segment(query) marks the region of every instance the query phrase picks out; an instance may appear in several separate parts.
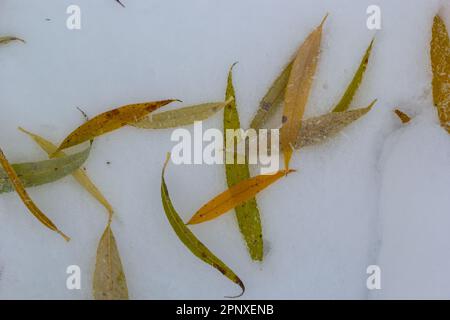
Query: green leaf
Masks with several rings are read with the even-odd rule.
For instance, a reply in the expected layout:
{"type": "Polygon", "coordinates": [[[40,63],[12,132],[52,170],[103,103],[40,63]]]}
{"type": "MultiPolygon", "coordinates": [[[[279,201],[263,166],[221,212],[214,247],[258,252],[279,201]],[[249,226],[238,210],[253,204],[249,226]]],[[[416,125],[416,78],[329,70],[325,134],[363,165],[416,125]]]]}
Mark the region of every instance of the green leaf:
{"type": "Polygon", "coordinates": [[[251,122],[250,127],[256,130],[260,129],[265,128],[266,123],[275,113],[281,106],[282,102],[284,101],[284,97],[287,85],[294,61],[294,58],[283,70],[273,83],[261,101],[258,109],[256,114],[251,122]]]}
{"type": "MultiPolygon", "coordinates": [[[[32,162],[13,164],[12,166],[25,187],[32,187],[56,181],[70,174],[82,166],[87,159],[91,149],[89,146],[87,149],[78,153],[60,158],[36,162],[32,162]]],[[[0,193],[10,192],[15,190],[9,180],[8,176],[4,170],[0,168],[0,193]]]]}
{"type": "Polygon", "coordinates": [[[186,107],[184,108],[152,114],[139,122],[131,124],[134,127],[146,129],[162,129],[179,127],[191,125],[195,122],[205,120],[212,116],[222,109],[232,101],[230,100],[226,102],[222,102],[208,103],[186,107]]]}
{"type": "Polygon", "coordinates": [[[230,280],[240,286],[242,290],[241,296],[245,291],[245,286],[238,276],[226,265],[218,258],[201,242],[196,237],[185,224],[173,206],[170,197],[164,177],[166,167],[170,157],[170,153],[166,160],[162,171],[161,190],[161,197],[164,210],[168,220],[176,234],[181,241],[196,257],[215,268],[230,280]]]}
{"type": "Polygon", "coordinates": [[[375,40],[372,40],[364,55],[358,68],[352,80],[341,99],[339,103],[334,107],[333,112],[342,112],[348,110],[349,107],[356,93],[359,88],[365,73],[369,60],[373,46],[375,40]]]}
{"type": "MultiPolygon", "coordinates": [[[[246,202],[236,207],[235,210],[238,223],[241,232],[246,242],[250,255],[253,260],[259,261],[263,261],[263,246],[262,229],[260,215],[255,197],[246,202]]],[[[233,101],[225,107],[224,114],[224,132],[228,129],[240,129],[240,121],[236,105],[235,94],[232,77],[232,66],[229,72],[226,93],[226,100],[233,99],[233,101]]],[[[227,183],[229,188],[242,181],[250,178],[250,173],[248,164],[238,164],[237,159],[238,154],[234,154],[234,160],[232,164],[225,164],[227,183]]],[[[227,141],[227,135],[224,134],[224,145],[228,148],[232,141],[227,141]]],[[[236,138],[233,145],[237,145],[237,140],[236,138]]]]}

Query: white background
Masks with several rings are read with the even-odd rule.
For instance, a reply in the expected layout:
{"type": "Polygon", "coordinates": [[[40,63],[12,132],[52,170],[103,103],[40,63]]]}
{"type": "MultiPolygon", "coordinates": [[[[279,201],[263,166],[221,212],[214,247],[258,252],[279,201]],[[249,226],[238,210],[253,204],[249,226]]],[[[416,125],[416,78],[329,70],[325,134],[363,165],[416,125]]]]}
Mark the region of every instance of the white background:
{"type": "MultiPolygon", "coordinates": [[[[352,106],[365,106],[376,97],[380,101],[370,113],[328,143],[305,149],[296,155],[291,166],[300,170],[257,197],[261,210],[267,254],[263,263],[250,262],[233,214],[193,228],[194,233],[241,277],[248,288],[243,298],[450,298],[450,138],[439,126],[432,104],[429,53],[432,19],[440,8],[450,27],[450,4],[443,0],[377,0],[382,10],[382,29],[376,33],[376,42],[363,85],[352,106]],[[378,263],[382,270],[382,290],[370,293],[366,287],[366,266],[378,263]],[[415,118],[411,124],[403,127],[391,111],[398,106],[415,118]]],[[[124,104],[170,98],[182,99],[185,104],[174,104],[168,108],[223,99],[228,68],[235,61],[240,62],[233,71],[242,125],[247,126],[267,88],[311,30],[329,13],[324,31],[323,50],[307,116],[325,113],[339,100],[374,33],[366,28],[366,9],[374,1],[358,0],[218,0],[124,0],[126,10],[112,0],[79,1],[47,0],[0,0],[0,35],[17,35],[28,41],[0,47],[0,144],[11,162],[38,161],[47,157],[31,140],[16,129],[20,125],[57,143],[84,121],[76,107],[81,107],[91,116],[124,104]],[[82,7],[82,30],[72,32],[66,28],[66,9],[72,3],[82,7]]],[[[113,224],[132,299],[182,298],[218,298],[239,293],[239,288],[196,258],[178,240],[167,221],[160,201],[160,175],[165,153],[171,149],[170,130],[152,131],[125,128],[98,139],[86,164],[89,173],[116,210],[117,218],[113,224]]],[[[14,193],[0,195],[0,298],[39,298],[90,299],[97,244],[106,223],[106,211],[70,177],[57,182],[28,190],[38,205],[73,240],[68,244],[33,218],[14,193]],[[66,290],[66,266],[77,263],[82,268],[82,290],[66,290]]],[[[167,182],[175,206],[185,220],[202,205],[226,186],[223,166],[171,166],[167,170],[167,182]]],[[[222,114],[218,114],[203,126],[222,128],[222,114]]]]}

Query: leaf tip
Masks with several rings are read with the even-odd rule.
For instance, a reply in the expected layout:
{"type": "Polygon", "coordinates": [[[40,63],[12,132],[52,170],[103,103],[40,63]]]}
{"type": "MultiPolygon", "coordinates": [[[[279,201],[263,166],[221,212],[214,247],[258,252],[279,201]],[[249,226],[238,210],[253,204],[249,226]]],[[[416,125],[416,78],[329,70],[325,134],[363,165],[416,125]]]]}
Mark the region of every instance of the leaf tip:
{"type": "Polygon", "coordinates": [[[234,299],[242,297],[244,294],[246,289],[245,286],[242,281],[238,278],[236,281],[236,285],[237,283],[240,287],[242,291],[241,292],[241,293],[235,296],[225,296],[225,298],[232,299],[234,299]]]}
{"type": "Polygon", "coordinates": [[[61,231],[60,230],[56,230],[56,232],[62,236],[66,242],[68,242],[72,239],[66,235],[61,231]]]}
{"type": "Polygon", "coordinates": [[[319,26],[319,28],[322,28],[324,24],[328,18],[329,17],[329,13],[326,13],[325,17],[323,18],[319,26]]]}

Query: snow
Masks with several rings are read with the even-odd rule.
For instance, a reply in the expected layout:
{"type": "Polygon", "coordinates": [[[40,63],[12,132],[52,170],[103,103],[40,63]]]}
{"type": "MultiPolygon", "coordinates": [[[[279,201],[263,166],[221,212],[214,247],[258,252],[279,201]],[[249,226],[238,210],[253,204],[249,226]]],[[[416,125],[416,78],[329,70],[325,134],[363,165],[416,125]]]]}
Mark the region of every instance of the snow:
{"type": "MultiPolygon", "coordinates": [[[[432,104],[429,47],[433,15],[440,9],[450,27],[450,4],[445,0],[376,1],[382,11],[382,29],[376,32],[376,42],[365,80],[353,104],[356,108],[378,98],[378,104],[370,113],[330,141],[298,152],[291,165],[300,170],[259,195],[267,254],[263,263],[251,263],[232,213],[191,230],[244,280],[247,290],[242,299],[277,298],[383,299],[388,298],[448,298],[450,294],[450,224],[448,188],[450,184],[450,139],[440,127],[432,104]],[[381,266],[381,290],[368,291],[366,267],[375,264],[381,266]],[[412,123],[402,126],[391,110],[398,107],[414,117],[412,123]]],[[[375,32],[366,28],[366,10],[373,0],[252,0],[246,1],[168,0],[164,1],[124,0],[125,9],[112,0],[49,0],[45,1],[1,0],[0,5],[0,35],[18,35],[28,42],[0,47],[1,110],[0,145],[11,162],[42,160],[47,157],[31,140],[16,129],[20,125],[57,143],[84,120],[76,107],[80,107],[91,116],[120,105],[142,101],[176,98],[184,101],[168,108],[223,99],[228,67],[237,60],[234,76],[241,122],[248,125],[266,89],[310,31],[329,13],[324,31],[323,50],[307,116],[326,113],[340,97],[375,32]],[[73,31],[66,29],[66,8],[75,3],[82,9],[82,30],[73,31]]],[[[175,145],[170,139],[171,130],[149,131],[125,128],[98,139],[86,164],[88,172],[118,213],[113,228],[122,258],[131,299],[214,299],[239,293],[239,288],[197,259],[179,242],[167,221],[160,201],[160,174],[165,155],[175,145]]],[[[33,199],[72,240],[69,244],[43,226],[29,214],[15,194],[0,194],[0,299],[90,299],[97,244],[106,223],[106,211],[69,177],[57,182],[28,190],[33,199]],[[66,267],[79,264],[82,271],[82,290],[66,289],[66,267]]],[[[185,220],[203,204],[226,187],[223,166],[169,166],[166,179],[174,205],[185,220]]],[[[205,128],[223,128],[220,114],[203,123],[205,128]]]]}

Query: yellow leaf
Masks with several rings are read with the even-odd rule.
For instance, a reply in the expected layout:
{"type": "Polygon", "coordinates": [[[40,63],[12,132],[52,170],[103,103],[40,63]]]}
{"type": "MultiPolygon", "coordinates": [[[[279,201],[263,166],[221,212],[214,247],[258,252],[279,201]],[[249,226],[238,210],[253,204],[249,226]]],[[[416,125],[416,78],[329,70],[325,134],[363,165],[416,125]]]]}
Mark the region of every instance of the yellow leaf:
{"type": "Polygon", "coordinates": [[[57,150],[58,151],[68,148],[93,139],[96,137],[115,130],[127,125],[138,122],[150,113],[176,100],[168,100],[153,102],[128,105],[111,110],[103,113],[86,122],[66,137],[57,150]]]}
{"type": "Polygon", "coordinates": [[[115,238],[109,224],[108,224],[100,241],[97,251],[96,264],[94,274],[93,285],[94,299],[99,300],[129,300],[126,280],[121,261],[115,238]]]}
{"type": "Polygon", "coordinates": [[[285,169],[288,169],[293,150],[293,144],[297,138],[298,133],[300,129],[303,116],[312,86],[314,75],[316,71],[322,36],[323,25],[327,17],[325,17],[322,22],[308,37],[299,49],[293,64],[286,89],[285,98],[285,103],[282,121],[283,125],[280,131],[281,149],[284,153],[285,169]]]}
{"type": "MultiPolygon", "coordinates": [[[[71,174],[76,179],[78,183],[82,186],[95,198],[105,207],[109,214],[109,219],[111,219],[113,214],[113,209],[109,203],[100,191],[91,180],[83,169],[78,169],[71,174]]],[[[57,150],[57,146],[45,139],[22,128],[18,129],[23,132],[32,138],[49,156],[52,155],[56,158],[67,156],[64,152],[60,151],[56,152],[57,150]]]]}
{"type": "Polygon", "coordinates": [[[444,22],[438,14],[434,19],[433,29],[432,30],[431,53],[431,61],[433,73],[433,79],[432,83],[434,103],[437,109],[441,125],[444,128],[450,133],[450,42],[448,33],[444,22]]]}
{"type": "Polygon", "coordinates": [[[244,180],[234,185],[224,192],[218,195],[198,210],[189,221],[188,224],[199,224],[214,219],[236,207],[244,203],[255,196],[257,194],[271,185],[281,178],[294,171],[295,170],[281,170],[272,175],[261,175],[244,180]]]}
{"type": "Polygon", "coordinates": [[[4,37],[0,37],[0,44],[7,44],[13,41],[19,41],[23,43],[25,43],[25,41],[19,38],[11,36],[2,36],[4,37]]]}
{"type": "Polygon", "coordinates": [[[224,102],[206,103],[182,108],[174,110],[157,113],[153,113],[140,121],[131,125],[138,128],[147,129],[162,129],[180,127],[194,124],[197,121],[202,121],[207,119],[219,111],[232,102],[230,98],[228,101],[224,102]]]}
{"type": "Polygon", "coordinates": [[[22,183],[14,169],[8,161],[4,154],[0,148],[0,163],[9,177],[11,183],[24,204],[35,217],[44,225],[48,228],[56,232],[62,236],[67,242],[70,238],[60,231],[52,221],[37,207],[28,194],[25,189],[22,183]]]}

